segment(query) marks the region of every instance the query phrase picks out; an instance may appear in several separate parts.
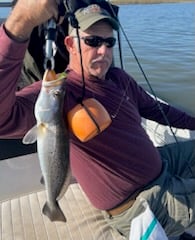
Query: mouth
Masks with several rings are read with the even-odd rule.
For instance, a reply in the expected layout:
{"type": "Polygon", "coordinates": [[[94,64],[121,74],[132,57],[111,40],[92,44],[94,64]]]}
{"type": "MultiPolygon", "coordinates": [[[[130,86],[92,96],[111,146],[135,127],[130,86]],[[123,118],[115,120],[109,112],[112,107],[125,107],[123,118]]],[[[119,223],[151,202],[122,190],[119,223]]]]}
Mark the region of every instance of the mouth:
{"type": "Polygon", "coordinates": [[[99,61],[94,61],[92,64],[92,66],[94,66],[97,67],[95,66],[99,67],[108,66],[109,65],[108,61],[104,60],[97,60],[99,61]]]}

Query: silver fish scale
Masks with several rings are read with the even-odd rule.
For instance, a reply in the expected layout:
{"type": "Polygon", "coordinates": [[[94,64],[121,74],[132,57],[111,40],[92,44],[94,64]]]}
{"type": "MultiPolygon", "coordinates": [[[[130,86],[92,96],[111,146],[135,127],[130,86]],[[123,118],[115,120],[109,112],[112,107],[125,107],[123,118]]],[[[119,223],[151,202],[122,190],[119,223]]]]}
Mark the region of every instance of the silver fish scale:
{"type": "Polygon", "coordinates": [[[49,87],[49,91],[41,91],[35,107],[35,111],[37,118],[42,123],[40,126],[40,131],[41,133],[37,140],[37,145],[40,164],[43,176],[46,189],[47,201],[43,208],[43,213],[49,217],[51,221],[67,221],[59,206],[57,201],[61,198],[67,189],[71,176],[70,172],[69,153],[69,142],[68,131],[63,118],[63,108],[65,89],[66,88],[62,87],[63,83],[59,86],[54,86],[52,89],[52,82],[50,82],[49,87]],[[44,123],[44,118],[47,122],[48,118],[50,122],[44,123]],[[44,111],[44,109],[48,109],[49,107],[49,111],[44,111]]]}
{"type": "Polygon", "coordinates": [[[36,126],[29,130],[23,139],[23,143],[26,144],[34,143],[37,139],[37,147],[40,165],[43,177],[43,181],[45,185],[46,191],[47,200],[43,208],[43,213],[48,216],[51,221],[66,221],[64,214],[60,208],[58,201],[63,195],[67,189],[70,182],[71,176],[69,157],[69,142],[68,129],[65,123],[63,116],[63,109],[65,90],[64,78],[63,77],[52,81],[43,81],[41,90],[36,102],[35,107],[35,115],[37,122],[36,126]]]}

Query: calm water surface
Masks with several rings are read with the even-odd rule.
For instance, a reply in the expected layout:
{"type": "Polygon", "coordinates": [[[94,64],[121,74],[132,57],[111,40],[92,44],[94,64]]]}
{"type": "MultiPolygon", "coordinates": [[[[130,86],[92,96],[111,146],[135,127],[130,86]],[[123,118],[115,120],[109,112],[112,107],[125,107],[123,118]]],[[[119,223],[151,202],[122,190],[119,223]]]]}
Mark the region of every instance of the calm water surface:
{"type": "MultiPolygon", "coordinates": [[[[195,3],[178,3],[146,4],[120,5],[119,16],[121,24],[131,44],[148,79],[157,95],[163,99],[191,113],[195,116],[195,3]]],[[[143,76],[136,63],[134,58],[122,33],[121,32],[124,62],[126,71],[132,75],[147,91],[148,89],[147,84],[143,76]]]]}

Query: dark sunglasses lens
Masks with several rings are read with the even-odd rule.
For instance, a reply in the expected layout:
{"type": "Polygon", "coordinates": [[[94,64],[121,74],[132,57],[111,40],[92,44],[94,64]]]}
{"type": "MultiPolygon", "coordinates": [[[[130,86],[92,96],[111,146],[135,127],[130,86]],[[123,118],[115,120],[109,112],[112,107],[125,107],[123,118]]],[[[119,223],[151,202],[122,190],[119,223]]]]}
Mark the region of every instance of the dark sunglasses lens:
{"type": "Polygon", "coordinates": [[[116,39],[114,37],[106,38],[105,39],[97,36],[90,36],[92,37],[88,37],[84,38],[85,45],[86,43],[89,46],[94,47],[98,47],[102,46],[103,43],[105,43],[108,48],[110,48],[114,46],[116,42],[116,39]]]}
{"type": "Polygon", "coordinates": [[[100,38],[99,40],[99,38],[94,36],[95,37],[88,37],[84,39],[85,43],[86,44],[92,47],[97,47],[101,46],[102,42],[100,38]]]}
{"type": "Polygon", "coordinates": [[[109,48],[115,47],[114,46],[116,42],[116,39],[114,37],[110,37],[110,38],[105,39],[106,46],[109,48]]]}

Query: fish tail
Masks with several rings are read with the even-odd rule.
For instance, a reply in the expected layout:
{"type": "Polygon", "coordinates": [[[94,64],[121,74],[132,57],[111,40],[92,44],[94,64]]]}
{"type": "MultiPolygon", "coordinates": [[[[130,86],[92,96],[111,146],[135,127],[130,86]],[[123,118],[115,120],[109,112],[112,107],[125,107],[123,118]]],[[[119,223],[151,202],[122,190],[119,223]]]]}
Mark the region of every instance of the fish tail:
{"type": "Polygon", "coordinates": [[[54,206],[52,206],[52,209],[48,203],[47,201],[44,206],[42,212],[43,210],[43,214],[47,216],[51,221],[61,221],[66,222],[66,218],[59,205],[57,201],[56,201],[54,206]]]}

